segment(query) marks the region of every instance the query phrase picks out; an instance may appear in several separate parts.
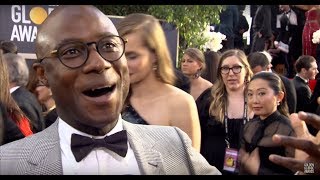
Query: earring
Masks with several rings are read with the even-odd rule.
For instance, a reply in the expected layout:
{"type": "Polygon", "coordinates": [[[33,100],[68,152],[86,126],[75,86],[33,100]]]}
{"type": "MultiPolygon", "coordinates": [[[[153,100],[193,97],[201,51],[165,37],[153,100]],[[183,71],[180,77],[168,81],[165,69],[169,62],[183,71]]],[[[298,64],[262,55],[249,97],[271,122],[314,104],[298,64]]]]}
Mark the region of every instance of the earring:
{"type": "Polygon", "coordinates": [[[277,106],[281,105],[280,104],[280,101],[277,101],[277,106]]]}
{"type": "Polygon", "coordinates": [[[154,64],[152,68],[154,70],[152,71],[157,71],[157,64],[154,64]]]}
{"type": "Polygon", "coordinates": [[[201,69],[198,69],[195,75],[194,76],[195,80],[196,79],[200,77],[200,73],[201,69]]]}
{"type": "Polygon", "coordinates": [[[248,77],[245,77],[244,83],[246,86],[249,82],[248,77]]]}

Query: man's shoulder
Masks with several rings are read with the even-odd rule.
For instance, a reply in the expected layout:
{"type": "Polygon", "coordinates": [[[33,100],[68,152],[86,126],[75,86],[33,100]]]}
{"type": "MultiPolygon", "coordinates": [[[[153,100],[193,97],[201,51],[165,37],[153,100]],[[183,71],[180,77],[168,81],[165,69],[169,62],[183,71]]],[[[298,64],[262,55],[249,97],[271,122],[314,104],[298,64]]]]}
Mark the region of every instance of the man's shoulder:
{"type": "Polygon", "coordinates": [[[303,82],[303,81],[300,77],[296,76],[292,79],[292,80],[295,86],[299,86],[304,83],[303,82]]]}
{"type": "Polygon", "coordinates": [[[0,146],[0,159],[3,160],[7,159],[16,158],[20,159],[23,158],[24,155],[29,154],[36,145],[39,136],[36,134],[33,135],[29,136],[22,139],[11,142],[0,146]],[[13,153],[15,157],[12,157],[13,153]]]}
{"type": "Polygon", "coordinates": [[[154,125],[146,125],[136,124],[125,121],[124,122],[124,127],[125,125],[126,129],[135,130],[135,132],[152,133],[158,132],[169,131],[173,132],[177,130],[174,127],[170,126],[154,125]]]}
{"type": "Polygon", "coordinates": [[[282,81],[286,87],[286,85],[291,85],[289,86],[294,85],[293,80],[292,78],[292,80],[285,76],[281,75],[279,76],[282,81]]]}
{"type": "Polygon", "coordinates": [[[17,90],[13,92],[12,95],[15,100],[24,100],[20,103],[24,102],[23,103],[27,102],[30,103],[27,101],[37,101],[36,96],[28,90],[27,89],[23,87],[18,87],[20,88],[16,89],[17,90]]]}
{"type": "Polygon", "coordinates": [[[182,130],[176,127],[172,126],[151,125],[145,125],[135,124],[128,122],[124,122],[124,126],[127,131],[129,134],[138,138],[148,139],[151,141],[160,141],[160,140],[169,138],[173,141],[179,141],[182,139],[180,138],[189,137],[182,130]]]}
{"type": "Polygon", "coordinates": [[[27,154],[39,148],[47,147],[47,148],[53,144],[57,143],[59,139],[57,134],[55,135],[51,133],[54,131],[52,131],[54,127],[50,127],[42,131],[32,135],[19,140],[14,141],[4,145],[0,146],[0,157],[4,159],[4,156],[10,156],[10,154],[14,154],[18,156],[21,155],[27,154]]]}

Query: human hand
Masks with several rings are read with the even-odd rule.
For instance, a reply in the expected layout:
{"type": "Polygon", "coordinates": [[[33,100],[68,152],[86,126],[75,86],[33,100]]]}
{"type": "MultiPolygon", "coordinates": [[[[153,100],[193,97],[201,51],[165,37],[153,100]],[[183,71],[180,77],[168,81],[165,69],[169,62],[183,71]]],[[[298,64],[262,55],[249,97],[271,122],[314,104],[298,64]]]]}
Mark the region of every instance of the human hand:
{"type": "Polygon", "coordinates": [[[277,48],[279,47],[279,42],[278,41],[274,41],[274,47],[277,48]]]}
{"type": "Polygon", "coordinates": [[[298,137],[293,137],[277,135],[273,135],[273,141],[278,144],[291,147],[296,148],[295,158],[285,157],[280,156],[276,155],[270,155],[269,160],[275,163],[285,167],[294,171],[298,171],[313,174],[320,174],[320,133],[318,133],[316,137],[312,136],[308,131],[305,122],[306,122],[314,126],[315,128],[320,129],[320,116],[310,113],[303,112],[299,112],[298,114],[295,113],[290,116],[291,123],[298,137]],[[308,166],[312,171],[308,171],[308,166]]]}
{"type": "Polygon", "coordinates": [[[242,149],[240,149],[240,159],[241,167],[245,172],[250,174],[251,175],[257,175],[260,165],[260,163],[259,148],[255,148],[251,153],[249,153],[242,149]]]}
{"type": "Polygon", "coordinates": [[[304,121],[308,124],[310,124],[315,128],[319,130],[320,130],[320,116],[316,114],[312,113],[309,113],[301,111],[301,112],[298,113],[298,118],[304,121]]]}
{"type": "Polygon", "coordinates": [[[278,49],[269,49],[267,50],[270,55],[274,57],[277,57],[279,52],[281,51],[278,49]]]}

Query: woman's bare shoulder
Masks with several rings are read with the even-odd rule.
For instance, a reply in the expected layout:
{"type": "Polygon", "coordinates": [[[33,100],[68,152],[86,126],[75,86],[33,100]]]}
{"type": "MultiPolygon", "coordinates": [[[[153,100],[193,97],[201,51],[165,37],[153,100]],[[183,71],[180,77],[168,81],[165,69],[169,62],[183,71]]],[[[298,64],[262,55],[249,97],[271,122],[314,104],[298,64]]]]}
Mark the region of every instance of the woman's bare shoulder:
{"type": "Polygon", "coordinates": [[[172,105],[178,107],[183,107],[185,108],[191,104],[195,104],[194,98],[188,93],[176,87],[172,86],[167,88],[169,89],[167,98],[168,104],[170,103],[172,105]]]}

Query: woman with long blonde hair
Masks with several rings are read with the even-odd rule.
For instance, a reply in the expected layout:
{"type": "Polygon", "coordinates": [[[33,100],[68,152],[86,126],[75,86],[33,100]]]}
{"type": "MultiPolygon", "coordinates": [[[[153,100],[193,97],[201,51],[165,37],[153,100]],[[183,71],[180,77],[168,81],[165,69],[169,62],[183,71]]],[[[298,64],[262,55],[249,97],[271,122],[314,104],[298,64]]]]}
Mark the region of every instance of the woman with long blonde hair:
{"type": "Polygon", "coordinates": [[[134,123],[154,125],[160,125],[175,126],[180,128],[191,138],[193,147],[199,151],[200,149],[200,126],[198,114],[195,102],[192,96],[174,86],[175,80],[174,67],[172,62],[163,30],[158,20],[153,16],[139,13],[135,13],[127,16],[118,23],[117,28],[120,35],[128,41],[126,45],[125,54],[128,64],[130,79],[130,93],[127,99],[127,105],[122,114],[123,119],[134,123]]]}
{"type": "Polygon", "coordinates": [[[251,70],[244,51],[232,49],[233,50],[228,50],[223,53],[218,64],[218,71],[217,78],[211,92],[212,98],[209,108],[208,117],[206,118],[201,118],[201,129],[202,133],[201,150],[202,155],[207,159],[210,164],[215,166],[224,174],[232,174],[237,173],[237,161],[235,156],[234,166],[231,168],[225,167],[229,164],[224,164],[224,160],[225,154],[228,154],[230,149],[234,150],[235,155],[240,147],[239,141],[241,132],[244,125],[248,120],[253,117],[253,113],[248,109],[245,92],[247,84],[250,80],[253,74],[251,70]]]}

